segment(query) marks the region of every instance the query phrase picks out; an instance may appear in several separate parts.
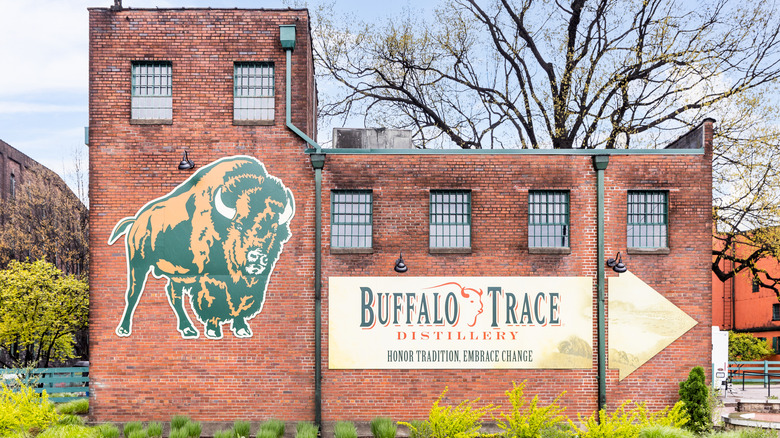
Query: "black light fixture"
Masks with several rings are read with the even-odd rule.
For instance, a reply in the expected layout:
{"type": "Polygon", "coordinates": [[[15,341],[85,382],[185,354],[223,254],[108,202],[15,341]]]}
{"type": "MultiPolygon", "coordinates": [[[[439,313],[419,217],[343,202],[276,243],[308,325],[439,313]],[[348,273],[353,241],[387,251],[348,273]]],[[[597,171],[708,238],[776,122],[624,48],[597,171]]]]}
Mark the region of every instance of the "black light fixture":
{"type": "Polygon", "coordinates": [[[399,253],[399,258],[396,260],[394,268],[395,272],[402,273],[408,272],[408,268],[405,263],[403,259],[402,253],[399,253]]]}
{"type": "Polygon", "coordinates": [[[627,267],[622,261],[622,257],[621,252],[618,252],[614,258],[609,258],[606,263],[607,266],[612,268],[615,272],[619,273],[623,273],[627,271],[627,267]]]}
{"type": "Polygon", "coordinates": [[[182,159],[178,166],[179,171],[180,170],[186,170],[193,169],[195,166],[194,162],[188,158],[188,154],[186,150],[185,150],[183,154],[182,159]]]}

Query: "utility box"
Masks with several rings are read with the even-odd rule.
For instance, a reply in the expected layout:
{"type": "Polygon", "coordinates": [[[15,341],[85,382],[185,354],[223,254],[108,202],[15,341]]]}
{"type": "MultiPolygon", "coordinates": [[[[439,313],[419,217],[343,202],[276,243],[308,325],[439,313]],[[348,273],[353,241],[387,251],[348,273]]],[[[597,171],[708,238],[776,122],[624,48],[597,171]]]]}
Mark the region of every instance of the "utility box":
{"type": "Polygon", "coordinates": [[[411,130],[406,130],[379,128],[334,128],[333,134],[334,148],[361,149],[412,149],[412,134],[411,130]]]}

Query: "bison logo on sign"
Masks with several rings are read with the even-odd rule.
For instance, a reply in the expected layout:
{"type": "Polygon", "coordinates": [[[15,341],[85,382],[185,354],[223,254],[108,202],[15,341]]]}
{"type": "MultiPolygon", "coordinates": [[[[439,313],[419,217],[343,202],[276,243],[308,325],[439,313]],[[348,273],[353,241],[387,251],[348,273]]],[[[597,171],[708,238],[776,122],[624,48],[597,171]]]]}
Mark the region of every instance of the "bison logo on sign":
{"type": "Polygon", "coordinates": [[[247,322],[261,311],[265,300],[268,281],[290,235],[289,223],[295,212],[294,198],[291,191],[277,178],[267,173],[264,165],[252,157],[236,156],[221,159],[202,168],[168,194],[146,204],[133,216],[120,220],[114,228],[108,243],[112,244],[124,234],[128,269],[128,282],[124,314],[115,334],[122,337],[131,335],[133,315],[146,283],[149,274],[168,279],[166,290],[169,302],[178,320],[178,330],[184,338],[198,338],[199,334],[184,309],[184,295],[189,295],[191,307],[198,320],[204,325],[206,338],[222,339],[222,325],[229,323],[234,336],[242,338],[252,337],[252,332],[247,322]]]}

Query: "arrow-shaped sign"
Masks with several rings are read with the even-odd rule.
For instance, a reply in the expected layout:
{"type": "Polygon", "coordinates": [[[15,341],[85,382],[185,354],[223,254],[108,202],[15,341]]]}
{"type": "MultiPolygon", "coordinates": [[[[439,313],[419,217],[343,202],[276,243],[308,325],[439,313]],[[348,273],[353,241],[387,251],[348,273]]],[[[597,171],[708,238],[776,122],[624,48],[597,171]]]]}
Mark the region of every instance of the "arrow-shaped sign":
{"type": "Polygon", "coordinates": [[[609,329],[609,367],[619,369],[619,379],[622,380],[697,324],[697,322],[643,281],[629,271],[608,279],[609,293],[609,315],[608,319],[609,329]]]}

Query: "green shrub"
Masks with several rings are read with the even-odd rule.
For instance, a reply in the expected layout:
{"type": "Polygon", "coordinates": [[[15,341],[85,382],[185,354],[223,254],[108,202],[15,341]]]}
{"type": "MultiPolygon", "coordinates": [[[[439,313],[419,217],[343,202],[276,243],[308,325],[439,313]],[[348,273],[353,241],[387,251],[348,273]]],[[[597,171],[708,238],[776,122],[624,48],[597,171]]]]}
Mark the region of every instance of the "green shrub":
{"type": "Polygon", "coordinates": [[[318,427],[312,423],[304,422],[300,422],[296,424],[296,433],[295,438],[317,438],[318,431],[318,427]]]}
{"type": "Polygon", "coordinates": [[[0,384],[0,422],[0,436],[10,435],[13,431],[30,432],[39,432],[60,420],[61,415],[57,413],[55,405],[48,400],[48,396],[45,392],[38,394],[31,387],[21,384],[15,392],[4,384],[0,384]]]}
{"type": "Polygon", "coordinates": [[[256,434],[256,438],[279,438],[275,431],[267,429],[259,429],[256,434]]]}
{"type": "Polygon", "coordinates": [[[143,427],[142,423],[138,422],[129,422],[124,425],[123,430],[123,436],[126,438],[130,437],[131,433],[137,430],[141,430],[144,428],[143,427]]]}
{"type": "Polygon", "coordinates": [[[243,437],[244,438],[249,438],[251,431],[251,426],[249,422],[245,421],[235,421],[232,429],[235,437],[239,438],[243,437]]]}
{"type": "Polygon", "coordinates": [[[63,425],[83,425],[85,424],[84,420],[80,417],[76,415],[64,415],[58,422],[58,424],[63,425]]]}
{"type": "Polygon", "coordinates": [[[150,422],[147,426],[147,436],[151,438],[160,437],[162,437],[163,428],[161,423],[157,422],[150,422]]]}
{"type": "MultiPolygon", "coordinates": [[[[480,400],[478,399],[472,401],[466,400],[455,406],[443,406],[438,405],[449,389],[445,389],[441,395],[434,403],[430,411],[426,427],[430,432],[429,438],[474,438],[480,436],[481,422],[482,417],[489,413],[494,409],[493,405],[489,405],[478,408],[474,406],[480,400]]],[[[400,422],[409,428],[411,434],[420,434],[421,432],[416,426],[410,423],[400,422]]]]}
{"type": "Polygon", "coordinates": [[[666,408],[656,413],[649,413],[644,404],[635,404],[630,401],[626,401],[610,415],[603,410],[586,418],[578,414],[578,424],[569,420],[569,424],[579,438],[637,438],[641,430],[650,426],[666,426],[681,427],[687,423],[687,416],[683,408],[683,404],[679,402],[672,408],[666,408]],[[626,409],[631,404],[635,405],[631,410],[626,409]]]}
{"type": "Polygon", "coordinates": [[[119,438],[119,430],[117,426],[113,424],[109,423],[105,423],[94,427],[97,432],[97,436],[100,438],[119,438]]]}
{"type": "Polygon", "coordinates": [[[71,415],[83,415],[88,414],[89,408],[89,403],[88,399],[79,399],[60,404],[57,407],[57,411],[62,414],[71,415]]]}
{"type": "Polygon", "coordinates": [[[712,408],[709,396],[710,392],[705,380],[705,375],[703,367],[697,366],[692,369],[687,379],[679,384],[679,392],[680,399],[684,404],[684,408],[689,418],[689,422],[684,427],[698,435],[706,434],[712,430],[712,408]]]}
{"type": "Polygon", "coordinates": [[[649,426],[639,431],[639,438],[695,438],[693,433],[688,430],[671,426],[659,426],[655,425],[653,426],[649,426]]]}
{"type": "Polygon", "coordinates": [[[192,438],[199,438],[202,431],[202,427],[200,422],[195,422],[191,421],[186,424],[184,428],[182,428],[186,430],[187,437],[192,438]]]}
{"type": "Polygon", "coordinates": [[[220,430],[215,432],[213,438],[234,438],[234,431],[232,430],[228,429],[226,430],[220,430]]]}
{"type": "Polygon", "coordinates": [[[753,428],[747,428],[745,429],[733,430],[714,433],[707,436],[707,438],[777,438],[776,430],[753,428]]]}
{"type": "Polygon", "coordinates": [[[376,417],[370,421],[370,426],[372,434],[375,438],[395,438],[397,431],[397,427],[395,423],[390,418],[382,417],[376,417]]]}
{"type": "Polygon", "coordinates": [[[176,415],[171,418],[171,422],[170,423],[172,431],[174,429],[179,429],[183,428],[186,424],[190,422],[190,418],[188,416],[180,415],[176,415]]]}
{"type": "Polygon", "coordinates": [[[399,423],[406,425],[409,429],[409,438],[428,438],[432,436],[432,433],[430,429],[430,424],[426,421],[417,420],[413,420],[408,423],[399,423]]]}
{"type": "Polygon", "coordinates": [[[276,419],[271,419],[263,423],[262,423],[258,431],[258,436],[261,431],[268,431],[274,434],[273,437],[268,438],[281,438],[284,434],[285,428],[285,424],[283,421],[276,419]]]}
{"type": "Polygon", "coordinates": [[[335,438],[357,438],[357,430],[353,422],[345,421],[338,421],[334,426],[334,432],[335,438]]]}
{"type": "Polygon", "coordinates": [[[557,427],[567,419],[561,413],[566,409],[557,404],[564,393],[562,393],[554,399],[549,406],[540,406],[537,394],[528,402],[524,395],[525,381],[518,385],[513,381],[513,389],[505,392],[513,408],[510,413],[502,413],[497,420],[497,426],[504,431],[503,436],[515,438],[540,438],[542,430],[563,431],[557,427]]]}
{"type": "Polygon", "coordinates": [[[147,438],[147,431],[143,429],[137,429],[132,431],[129,435],[125,435],[125,438],[147,438]]]}

